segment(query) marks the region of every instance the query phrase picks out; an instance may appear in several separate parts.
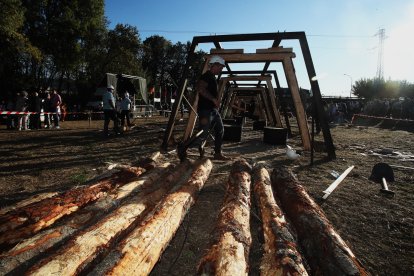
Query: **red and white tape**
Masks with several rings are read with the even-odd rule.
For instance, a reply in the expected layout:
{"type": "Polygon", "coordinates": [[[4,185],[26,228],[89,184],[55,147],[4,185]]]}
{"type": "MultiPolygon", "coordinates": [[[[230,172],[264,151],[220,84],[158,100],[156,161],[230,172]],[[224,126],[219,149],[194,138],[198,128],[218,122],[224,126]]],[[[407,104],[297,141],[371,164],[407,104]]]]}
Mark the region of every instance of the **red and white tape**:
{"type": "Polygon", "coordinates": [[[3,115],[24,115],[41,114],[55,114],[55,112],[28,112],[24,111],[26,112],[10,111],[1,111],[0,114],[3,115]]]}
{"type": "MultiPolygon", "coordinates": [[[[32,112],[26,111],[22,112],[16,111],[0,111],[0,115],[24,115],[41,114],[56,114],[56,112],[32,112]]],[[[67,112],[64,114],[103,114],[103,112],[67,112]]],[[[60,112],[61,115],[64,112],[60,112]]]]}

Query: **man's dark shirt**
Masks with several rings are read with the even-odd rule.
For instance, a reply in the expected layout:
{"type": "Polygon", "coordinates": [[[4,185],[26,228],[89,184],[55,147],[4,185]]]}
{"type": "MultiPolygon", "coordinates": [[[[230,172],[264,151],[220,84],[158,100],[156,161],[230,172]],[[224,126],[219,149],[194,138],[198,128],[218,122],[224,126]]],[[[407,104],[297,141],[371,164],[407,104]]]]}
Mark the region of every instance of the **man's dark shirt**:
{"type": "MultiPolygon", "coordinates": [[[[204,81],[208,84],[207,89],[210,94],[215,98],[217,98],[218,94],[217,83],[215,76],[209,70],[200,77],[200,80],[204,81]]],[[[200,94],[199,96],[198,107],[198,111],[203,110],[210,110],[215,108],[215,104],[210,100],[204,97],[200,94]]]]}

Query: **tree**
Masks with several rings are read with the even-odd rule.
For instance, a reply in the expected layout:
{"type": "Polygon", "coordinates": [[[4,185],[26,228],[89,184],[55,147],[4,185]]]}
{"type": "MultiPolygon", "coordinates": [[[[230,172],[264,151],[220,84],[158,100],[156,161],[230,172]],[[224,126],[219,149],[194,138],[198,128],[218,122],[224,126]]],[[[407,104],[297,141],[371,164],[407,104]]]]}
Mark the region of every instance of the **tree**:
{"type": "Polygon", "coordinates": [[[154,86],[158,85],[162,87],[166,85],[166,77],[164,73],[169,71],[168,68],[171,67],[172,60],[168,54],[172,45],[170,41],[161,36],[155,35],[150,37],[143,41],[144,49],[142,59],[142,64],[147,73],[148,77],[147,81],[150,86],[154,86]]]}
{"type": "Polygon", "coordinates": [[[354,83],[353,87],[353,91],[356,96],[368,99],[394,98],[401,97],[407,97],[411,98],[414,97],[414,85],[409,83],[405,81],[398,81],[378,79],[362,79],[354,83]]]}
{"type": "Polygon", "coordinates": [[[23,5],[25,8],[25,22],[23,27],[23,31],[33,44],[41,50],[42,55],[40,60],[35,60],[28,58],[24,60],[25,66],[27,69],[26,75],[33,85],[37,87],[57,86],[58,89],[67,88],[63,86],[64,81],[71,80],[77,77],[79,68],[85,67],[84,56],[85,58],[85,42],[91,33],[98,29],[102,29],[104,18],[104,5],[102,0],[24,0],[23,5]],[[54,81],[58,79],[57,83],[54,81]]]}
{"type": "Polygon", "coordinates": [[[36,60],[40,60],[41,53],[38,48],[32,45],[28,37],[24,34],[22,29],[24,24],[24,15],[25,11],[20,0],[4,0],[0,2],[0,8],[4,14],[0,19],[0,57],[1,61],[0,66],[0,76],[1,92],[4,98],[8,94],[21,88],[22,84],[26,82],[21,78],[26,68],[22,64],[22,58],[30,58],[36,60]]]}
{"type": "Polygon", "coordinates": [[[144,72],[139,58],[141,55],[142,45],[137,28],[129,25],[117,24],[114,29],[109,31],[106,42],[106,55],[103,61],[104,63],[102,69],[106,72],[120,73],[143,76],[144,72]]]}

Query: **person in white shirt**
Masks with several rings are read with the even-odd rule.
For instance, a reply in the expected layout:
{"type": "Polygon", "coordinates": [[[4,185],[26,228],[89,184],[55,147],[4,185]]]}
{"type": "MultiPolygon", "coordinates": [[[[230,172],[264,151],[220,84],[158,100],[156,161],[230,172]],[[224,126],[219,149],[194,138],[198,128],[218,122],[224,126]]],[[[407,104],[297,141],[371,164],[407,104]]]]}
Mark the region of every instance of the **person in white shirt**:
{"type": "Polygon", "coordinates": [[[109,136],[108,127],[109,129],[109,124],[111,120],[114,122],[114,130],[116,134],[119,134],[119,127],[115,104],[115,99],[113,94],[114,88],[112,85],[108,85],[107,90],[103,95],[103,100],[104,122],[104,136],[109,136]]]}
{"type": "Polygon", "coordinates": [[[126,91],[122,100],[121,101],[120,105],[121,113],[121,129],[124,130],[125,124],[125,118],[127,123],[126,127],[128,130],[128,127],[132,126],[131,122],[130,121],[130,112],[132,104],[132,102],[129,97],[129,93],[126,91]]]}

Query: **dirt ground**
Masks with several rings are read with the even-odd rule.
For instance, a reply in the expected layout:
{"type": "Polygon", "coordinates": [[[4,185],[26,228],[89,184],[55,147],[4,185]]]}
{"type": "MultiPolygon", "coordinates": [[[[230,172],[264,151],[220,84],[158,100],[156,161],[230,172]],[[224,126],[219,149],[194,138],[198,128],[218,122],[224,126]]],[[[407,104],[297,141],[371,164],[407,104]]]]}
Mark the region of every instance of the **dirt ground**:
{"type": "MultiPolygon", "coordinates": [[[[320,149],[315,153],[313,166],[310,165],[310,154],[305,151],[300,159],[293,161],[287,159],[285,147],[268,145],[262,142],[263,135],[262,131],[253,131],[251,121],[246,121],[241,142],[225,142],[224,151],[235,158],[243,157],[251,163],[263,161],[270,172],[275,166],[286,165],[292,168],[301,183],[320,206],[337,231],[346,242],[366,269],[373,275],[414,275],[414,170],[394,168],[395,182],[389,184],[391,190],[395,192],[395,197],[384,196],[380,191],[380,184],[368,180],[374,165],[379,162],[414,168],[413,132],[384,129],[373,127],[341,125],[332,126],[331,131],[336,150],[337,159],[330,161],[326,159],[327,154],[320,149]],[[356,166],[326,201],[322,201],[323,191],[336,179],[330,174],[333,170],[340,174],[352,165],[356,166]]],[[[138,160],[159,150],[168,118],[155,116],[135,119],[136,127],[123,135],[103,138],[101,130],[103,121],[72,121],[62,122],[61,129],[19,132],[6,130],[4,125],[0,126],[0,152],[2,159],[0,166],[0,200],[2,208],[41,192],[66,190],[81,184],[105,171],[109,163],[133,164],[138,160]]],[[[208,247],[215,221],[224,195],[227,178],[232,162],[214,162],[214,167],[206,184],[200,193],[196,203],[190,210],[176,234],[153,270],[152,275],[193,275],[198,262],[208,247]]],[[[251,224],[253,243],[250,254],[250,275],[258,275],[261,255],[261,237],[259,231],[259,221],[253,214],[251,224]]],[[[175,153],[161,155],[161,161],[179,162],[175,153]]],[[[289,145],[300,150],[300,141],[298,135],[288,140],[289,145]]],[[[197,159],[197,151],[190,149],[189,158],[197,159]]],[[[319,146],[323,136],[317,135],[316,141],[319,146]]],[[[212,153],[208,149],[207,156],[212,153]]]]}

